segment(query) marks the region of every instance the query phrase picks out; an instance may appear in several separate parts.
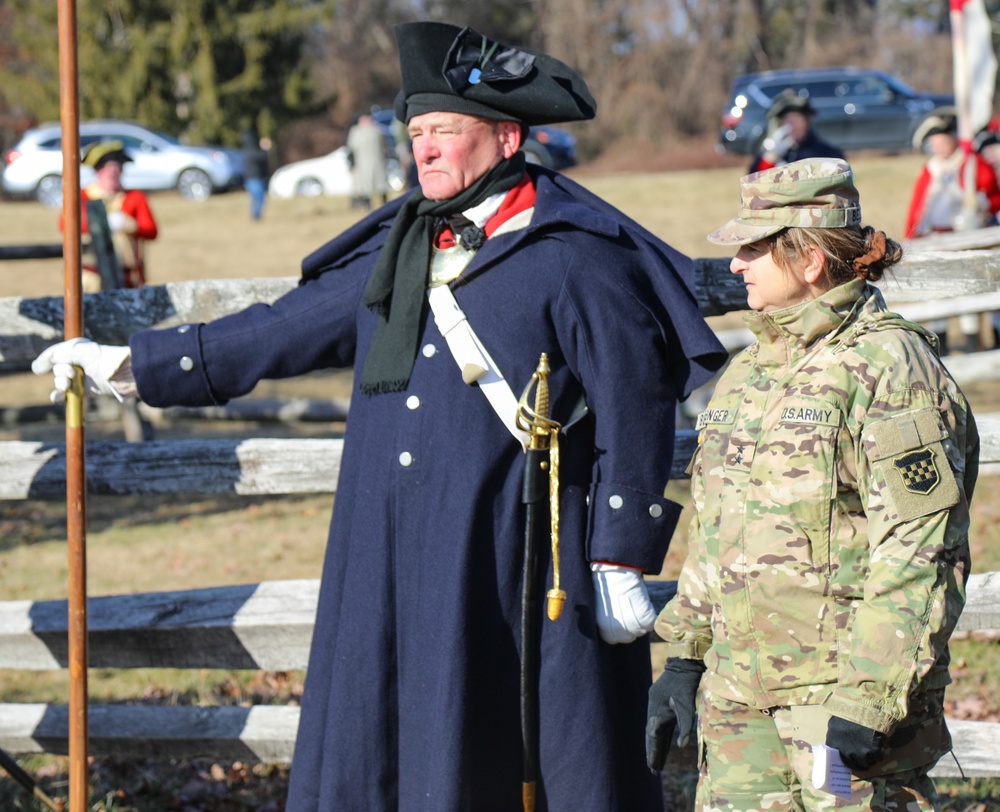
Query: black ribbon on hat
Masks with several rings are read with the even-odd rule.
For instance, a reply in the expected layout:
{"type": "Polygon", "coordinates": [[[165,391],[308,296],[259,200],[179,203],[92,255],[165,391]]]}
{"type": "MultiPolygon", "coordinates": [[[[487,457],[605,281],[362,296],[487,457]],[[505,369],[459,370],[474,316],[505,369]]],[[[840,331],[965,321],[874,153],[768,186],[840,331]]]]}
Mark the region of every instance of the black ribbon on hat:
{"type": "Polygon", "coordinates": [[[490,83],[522,79],[532,70],[536,57],[522,50],[493,41],[466,26],[456,37],[446,56],[442,72],[453,91],[460,94],[468,88],[481,82],[490,83]]]}

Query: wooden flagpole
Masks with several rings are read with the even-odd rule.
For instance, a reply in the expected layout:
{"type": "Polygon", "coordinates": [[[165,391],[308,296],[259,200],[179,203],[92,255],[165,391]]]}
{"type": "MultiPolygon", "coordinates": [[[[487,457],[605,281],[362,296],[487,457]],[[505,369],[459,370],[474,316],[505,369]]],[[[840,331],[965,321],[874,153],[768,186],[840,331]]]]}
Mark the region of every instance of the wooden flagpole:
{"type": "MultiPolygon", "coordinates": [[[[78,368],[73,385],[66,394],[67,524],[68,558],[68,658],[70,677],[69,713],[69,812],[86,812],[88,796],[87,758],[88,752],[87,613],[86,566],[86,484],[82,373],[78,368]]],[[[75,0],[58,0],[58,32],[61,126],[63,163],[64,339],[83,336],[83,318],[81,280],[81,223],[78,56],[77,47],[77,17],[75,0]]]]}

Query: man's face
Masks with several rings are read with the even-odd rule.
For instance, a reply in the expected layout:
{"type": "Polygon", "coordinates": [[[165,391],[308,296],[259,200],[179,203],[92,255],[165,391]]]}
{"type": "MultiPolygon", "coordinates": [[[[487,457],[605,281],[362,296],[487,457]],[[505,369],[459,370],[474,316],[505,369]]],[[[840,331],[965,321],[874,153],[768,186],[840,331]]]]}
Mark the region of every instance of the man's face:
{"type": "Polygon", "coordinates": [[[810,123],[808,116],[803,113],[796,111],[789,111],[782,116],[780,120],[781,125],[787,127],[791,136],[797,143],[801,143],[804,139],[809,131],[810,123]]]}
{"type": "Polygon", "coordinates": [[[949,133],[935,133],[927,137],[927,144],[930,154],[936,157],[940,160],[944,160],[948,158],[958,149],[959,141],[957,137],[949,133]]]}
{"type": "Polygon", "coordinates": [[[520,147],[520,126],[514,122],[498,122],[464,114],[445,112],[432,112],[412,117],[407,127],[412,143],[412,152],[417,165],[419,182],[424,196],[431,200],[444,200],[455,196],[467,188],[502,160],[513,156],[520,147]]]}
{"type": "Polygon", "coordinates": [[[123,168],[122,164],[113,160],[109,160],[102,164],[95,174],[98,184],[103,188],[110,191],[120,191],[122,187],[121,177],[123,168]]]}

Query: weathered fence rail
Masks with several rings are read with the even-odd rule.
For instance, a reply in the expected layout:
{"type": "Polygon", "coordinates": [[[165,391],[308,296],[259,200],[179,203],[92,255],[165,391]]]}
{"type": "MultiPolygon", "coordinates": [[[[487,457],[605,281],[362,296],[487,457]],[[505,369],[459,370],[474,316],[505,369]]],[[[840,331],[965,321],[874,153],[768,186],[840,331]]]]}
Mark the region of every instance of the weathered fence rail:
{"type": "MultiPolygon", "coordinates": [[[[306,668],[319,587],[317,580],[297,580],[193,590],[91,598],[88,603],[89,660],[92,667],[111,668],[165,667],[286,670],[306,668]]],[[[105,755],[206,756],[286,762],[291,760],[299,712],[298,707],[260,706],[251,708],[112,705],[91,706],[91,753],[105,755]]],[[[40,670],[66,667],[67,601],[14,601],[0,603],[0,668],[40,670]]],[[[38,704],[0,704],[0,747],[13,753],[66,752],[67,714],[65,706],[38,704]]],[[[950,722],[958,761],[965,776],[989,776],[998,773],[995,754],[1000,746],[1000,724],[955,720],[950,722]]],[[[1000,628],[1000,573],[973,574],[969,582],[967,606],[958,628],[964,631],[1000,628]]],[[[649,581],[651,594],[658,609],[675,593],[675,582],[649,581]]],[[[962,775],[953,760],[944,759],[934,773],[941,777],[962,775]]]]}
{"type": "MultiPolygon", "coordinates": [[[[288,670],[305,668],[319,582],[287,581],[197,590],[90,598],[88,612],[90,665],[111,668],[162,667],[288,670]]],[[[335,492],[343,441],[336,439],[254,439],[244,440],[170,440],[138,444],[99,442],[87,444],[89,490],[101,494],[211,493],[272,494],[335,492]]],[[[290,761],[300,712],[297,707],[169,707],[108,704],[92,706],[89,717],[91,752],[98,755],[191,757],[196,755],[281,762],[290,761]]],[[[91,338],[121,344],[137,329],[213,319],[260,301],[272,301],[297,283],[293,278],[234,281],[212,280],[107,292],[85,297],[85,323],[91,338]]],[[[916,321],[1000,308],[1000,251],[914,252],[882,286],[889,303],[916,321]]],[[[14,601],[0,603],[0,669],[53,669],[66,667],[66,601],[14,601]]],[[[62,338],[62,299],[0,299],[0,372],[22,370],[43,348],[62,338]]],[[[0,442],[0,499],[62,499],[65,493],[65,452],[62,443],[0,442]]],[[[44,704],[0,704],[0,747],[14,753],[67,752],[68,709],[44,704]]],[[[961,769],[967,777],[999,775],[1000,724],[950,721],[961,769]]],[[[349,403],[303,401],[294,406],[240,401],[220,410],[173,411],[228,419],[344,419],[349,403]]],[[[703,314],[716,315],[745,308],[745,290],[739,277],[728,272],[728,260],[697,261],[698,298],[703,314]]],[[[1000,572],[973,576],[961,629],[1000,630],[1000,572]]],[[[947,359],[948,366],[961,382],[999,377],[1000,351],[947,359]]],[[[983,464],[1000,464],[1000,416],[979,416],[983,464]]],[[[681,478],[695,441],[695,432],[678,431],[673,477],[681,478]]],[[[650,581],[655,602],[662,605],[673,591],[673,583],[650,581]]],[[[939,776],[961,775],[953,760],[944,759],[934,771],[939,776]]],[[[38,407],[37,419],[52,419],[51,407],[38,407]]]]}
{"type": "MultiPolygon", "coordinates": [[[[271,302],[292,288],[298,282],[293,278],[239,280],[201,280],[126,290],[116,290],[84,296],[84,321],[88,336],[106,343],[124,343],[132,332],[154,326],[165,327],[192,321],[203,321],[240,310],[255,302],[271,302]]],[[[880,286],[892,306],[908,302],[933,302],[958,296],[980,296],[1000,292],[1000,251],[912,252],[880,286]]],[[[62,298],[0,298],[0,369],[21,369],[41,351],[62,336],[62,298]]],[[[746,291],[740,277],[729,272],[726,259],[701,259],[696,261],[696,286],[700,309],[708,317],[746,308],[746,291]]]]}
{"type": "MultiPolygon", "coordinates": [[[[91,493],[107,495],[130,495],[176,493],[235,493],[249,495],[315,493],[335,492],[343,443],[342,439],[276,439],[257,438],[241,440],[214,439],[152,441],[144,443],[91,442],[87,444],[88,489],[91,493]]],[[[65,452],[63,444],[11,441],[0,444],[0,499],[60,499],[65,497],[65,452]]],[[[1000,464],[1000,415],[984,415],[977,418],[981,439],[981,465],[1000,464]]],[[[685,479],[684,469],[694,450],[697,433],[691,430],[677,431],[671,479],[685,479]]]]}
{"type": "Polygon", "coordinates": [[[13,245],[0,245],[0,261],[11,260],[50,259],[63,258],[63,244],[57,244],[13,245]]]}

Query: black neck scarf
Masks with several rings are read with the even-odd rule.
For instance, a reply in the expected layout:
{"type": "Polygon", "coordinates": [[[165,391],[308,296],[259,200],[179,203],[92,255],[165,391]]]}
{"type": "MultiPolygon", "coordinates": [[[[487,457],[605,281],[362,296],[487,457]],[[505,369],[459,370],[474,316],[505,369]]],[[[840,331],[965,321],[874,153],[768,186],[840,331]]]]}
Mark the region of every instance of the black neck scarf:
{"type": "Polygon", "coordinates": [[[426,283],[435,232],[442,219],[480,204],[492,195],[510,190],[521,180],[525,171],[524,155],[519,152],[510,159],[504,160],[456,196],[441,201],[427,200],[418,188],[406,200],[396,216],[362,299],[363,303],[380,317],[363,371],[360,390],[364,395],[403,391],[407,387],[417,351],[421,317],[426,299],[426,283]]]}

